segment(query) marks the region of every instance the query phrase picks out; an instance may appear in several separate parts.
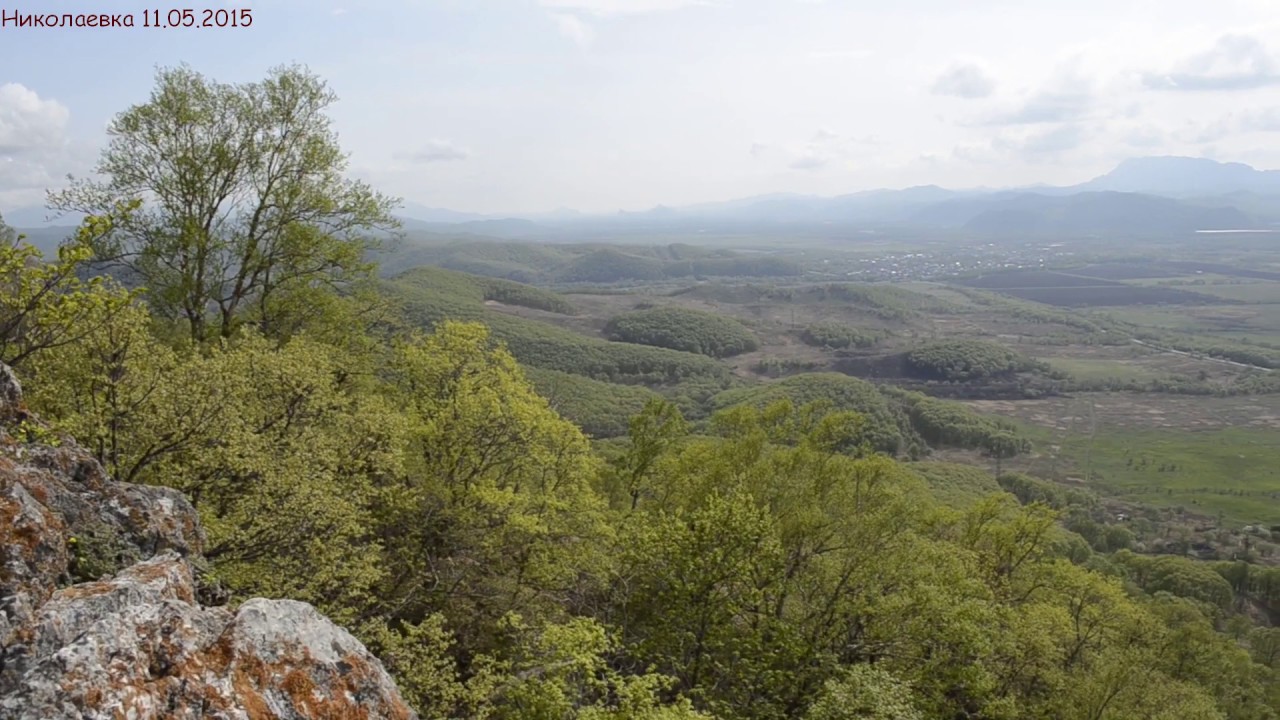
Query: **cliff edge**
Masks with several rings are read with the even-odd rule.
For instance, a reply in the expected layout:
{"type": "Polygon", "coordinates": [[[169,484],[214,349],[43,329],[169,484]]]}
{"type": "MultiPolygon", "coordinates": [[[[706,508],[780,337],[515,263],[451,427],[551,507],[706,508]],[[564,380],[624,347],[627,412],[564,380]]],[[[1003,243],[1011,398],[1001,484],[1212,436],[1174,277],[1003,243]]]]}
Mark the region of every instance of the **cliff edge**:
{"type": "Polygon", "coordinates": [[[217,606],[217,597],[199,581],[204,539],[196,511],[181,493],[167,488],[113,482],[93,456],[68,438],[53,433],[25,410],[20,386],[10,368],[0,364],[0,717],[17,720],[59,718],[222,718],[234,720],[346,718],[363,720],[416,719],[381,664],[358,640],[305,603],[253,598],[234,609],[217,606]]]}

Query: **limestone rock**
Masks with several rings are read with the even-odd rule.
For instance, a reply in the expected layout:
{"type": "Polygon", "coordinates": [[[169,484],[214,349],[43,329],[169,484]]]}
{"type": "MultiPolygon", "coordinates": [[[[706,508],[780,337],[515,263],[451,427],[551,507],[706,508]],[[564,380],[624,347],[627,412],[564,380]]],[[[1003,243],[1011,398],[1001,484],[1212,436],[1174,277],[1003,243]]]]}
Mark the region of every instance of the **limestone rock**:
{"type": "Polygon", "coordinates": [[[164,488],[112,482],[92,456],[67,438],[32,440],[29,429],[42,426],[26,412],[19,385],[11,370],[0,363],[0,717],[7,719],[221,718],[231,720],[349,718],[365,720],[415,718],[379,661],[357,640],[304,602],[253,599],[235,608],[201,606],[195,569],[204,540],[195,509],[179,492],[164,488]]]}
{"type": "Polygon", "coordinates": [[[39,608],[16,642],[6,649],[0,680],[0,716],[21,720],[41,718],[219,718],[256,720],[260,718],[414,718],[380,664],[356,639],[303,602],[251,599],[234,612],[224,608],[202,608],[196,604],[191,567],[175,553],[170,552],[133,566],[112,579],[62,588],[39,608]]]}

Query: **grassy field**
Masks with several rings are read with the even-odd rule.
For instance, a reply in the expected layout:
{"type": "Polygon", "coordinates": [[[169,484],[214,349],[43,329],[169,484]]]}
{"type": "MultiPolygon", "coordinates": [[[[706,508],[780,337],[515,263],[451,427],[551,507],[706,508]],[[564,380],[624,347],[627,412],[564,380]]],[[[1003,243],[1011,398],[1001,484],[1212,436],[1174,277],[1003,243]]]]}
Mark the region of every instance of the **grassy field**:
{"type": "Polygon", "coordinates": [[[1240,302],[1262,304],[1280,304],[1280,282],[1258,281],[1243,282],[1238,281],[1229,283],[1212,283],[1201,286],[1189,286],[1197,292],[1240,302]]]}
{"type": "MultiPolygon", "coordinates": [[[[1097,311],[1109,317],[1141,327],[1168,329],[1179,332],[1238,340],[1242,339],[1257,342],[1276,342],[1276,338],[1280,338],[1280,302],[1265,304],[1210,305],[1194,307],[1135,306],[1098,308],[1097,311]]],[[[1248,287],[1244,286],[1221,286],[1226,287],[1248,287]]]]}
{"type": "Polygon", "coordinates": [[[1111,393],[1083,393],[1076,396],[1027,401],[970,403],[982,411],[1012,415],[1021,421],[1022,432],[1036,443],[1033,454],[1008,462],[1009,468],[1069,483],[1082,484],[1119,499],[1162,507],[1181,508],[1190,513],[1215,520],[1220,515],[1227,526],[1280,522],[1280,398],[1269,396],[1250,398],[1192,398],[1153,394],[1111,393]]]}
{"type": "Polygon", "coordinates": [[[1061,371],[1081,380],[1129,380],[1144,381],[1158,378],[1165,374],[1136,362],[1117,360],[1070,357],[1056,357],[1046,360],[1052,369],[1061,371]]]}
{"type": "Polygon", "coordinates": [[[1258,523],[1269,525],[1280,523],[1280,432],[1249,428],[1229,428],[1204,432],[1144,429],[1100,424],[1094,433],[1074,432],[1059,444],[1058,455],[1087,485],[1120,498],[1158,506],[1183,508],[1189,512],[1221,518],[1230,525],[1258,523]]]}

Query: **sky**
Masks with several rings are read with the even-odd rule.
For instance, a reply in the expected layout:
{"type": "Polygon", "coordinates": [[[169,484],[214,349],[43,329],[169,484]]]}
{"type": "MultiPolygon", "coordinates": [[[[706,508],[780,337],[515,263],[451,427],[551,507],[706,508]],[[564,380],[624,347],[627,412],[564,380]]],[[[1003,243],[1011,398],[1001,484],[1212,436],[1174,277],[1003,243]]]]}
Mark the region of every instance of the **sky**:
{"type": "MultiPolygon", "coordinates": [[[[566,207],[589,212],[643,209],[780,192],[832,195],[874,188],[934,184],[955,188],[1072,184],[1102,174],[1127,157],[1177,154],[1280,168],[1280,3],[1270,0],[876,0],[203,0],[203,8],[251,8],[254,22],[249,28],[0,28],[0,211],[42,203],[46,189],[92,172],[112,115],[147,99],[157,67],[183,63],[221,82],[252,82],[282,63],[303,63],[324,78],[340,99],[331,112],[353,175],[412,203],[482,213],[537,213],[566,207]]],[[[57,12],[138,13],[148,4],[108,0],[48,2],[0,4],[5,12],[55,6],[57,12]]]]}

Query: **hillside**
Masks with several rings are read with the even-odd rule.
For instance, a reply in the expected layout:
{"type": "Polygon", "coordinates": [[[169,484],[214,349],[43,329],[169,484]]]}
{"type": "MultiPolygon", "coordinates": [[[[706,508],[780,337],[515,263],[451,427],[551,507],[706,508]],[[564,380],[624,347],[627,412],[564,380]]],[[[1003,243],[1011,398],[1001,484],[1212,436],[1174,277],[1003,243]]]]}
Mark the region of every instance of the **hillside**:
{"type": "MultiPolygon", "coordinates": [[[[423,211],[461,224],[399,223],[400,202],[359,179],[340,140],[335,93],[304,65],[274,66],[262,80],[221,82],[185,64],[155,70],[153,93],[110,118],[95,173],[47,194],[49,205],[88,214],[52,255],[0,229],[0,717],[111,720],[211,717],[230,720],[1278,720],[1280,678],[1280,251],[1265,233],[1191,233],[1219,209],[1187,200],[1115,192],[957,193],[930,186],[819,199],[776,194],[696,210],[660,208],[593,219],[567,212],[532,220],[423,211]],[[892,224],[940,203],[975,215],[921,232],[892,224]],[[570,227],[524,244],[465,232],[530,233],[570,227]]],[[[437,136],[391,153],[405,183],[432,182],[488,208],[534,165],[548,194],[579,171],[578,163],[545,164],[563,143],[532,147],[532,163],[501,163],[501,146],[479,143],[486,126],[520,124],[535,139],[541,115],[498,114],[464,71],[468,97],[489,107],[471,145],[437,136]]],[[[509,44],[485,62],[515,57],[586,61],[606,81],[621,26],[736,12],[590,13],[563,7],[556,16],[565,52],[509,44]]],[[[822,129],[786,167],[818,179],[826,160],[852,163],[864,142],[822,129]]],[[[60,128],[67,108],[11,82],[0,96],[29,110],[17,126],[60,128]]],[[[643,183],[646,168],[620,147],[592,156],[605,198],[612,182],[643,183]]],[[[980,97],[993,89],[964,77],[943,94],[980,97]]],[[[556,128],[574,146],[596,139],[567,123],[556,128]]],[[[717,164],[659,177],[673,188],[717,164]]],[[[568,94],[546,93],[526,82],[551,113],[568,94]]],[[[426,104],[410,94],[391,120],[426,104]]],[[[633,112],[608,98],[586,109],[633,112]]]]}
{"type": "Polygon", "coordinates": [[[675,243],[664,246],[602,245],[598,243],[560,244],[514,242],[483,236],[462,239],[458,236],[412,233],[409,237],[376,255],[384,276],[393,276],[404,270],[426,265],[529,283],[585,283],[646,282],[687,279],[704,276],[777,278],[801,275],[799,264],[778,253],[746,253],[675,243]]]}

